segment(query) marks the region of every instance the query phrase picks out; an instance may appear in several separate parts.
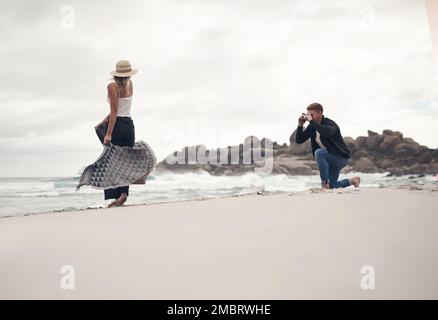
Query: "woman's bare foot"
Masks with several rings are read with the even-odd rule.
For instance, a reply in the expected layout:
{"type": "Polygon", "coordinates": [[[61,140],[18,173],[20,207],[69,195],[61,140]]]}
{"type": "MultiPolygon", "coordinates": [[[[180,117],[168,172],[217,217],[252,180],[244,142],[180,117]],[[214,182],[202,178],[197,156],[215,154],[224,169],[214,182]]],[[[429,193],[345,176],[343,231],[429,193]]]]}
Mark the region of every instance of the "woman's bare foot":
{"type": "Polygon", "coordinates": [[[108,209],[109,208],[116,206],[118,200],[117,199],[113,201],[108,205],[108,209]]]}
{"type": "Polygon", "coordinates": [[[356,188],[358,188],[360,184],[360,177],[356,176],[357,177],[354,177],[350,179],[349,178],[350,184],[351,185],[352,185],[356,188]]]}
{"type": "Polygon", "coordinates": [[[120,197],[109,204],[108,207],[109,208],[116,206],[116,207],[121,206],[122,206],[127,199],[127,195],[124,193],[122,193],[120,197]]]}
{"type": "Polygon", "coordinates": [[[122,206],[127,199],[127,194],[123,193],[122,193],[120,197],[117,200],[118,204],[117,202],[117,206],[122,206]]]}
{"type": "Polygon", "coordinates": [[[322,181],[321,186],[321,188],[324,189],[330,189],[329,183],[328,182],[324,183],[322,181]]]}

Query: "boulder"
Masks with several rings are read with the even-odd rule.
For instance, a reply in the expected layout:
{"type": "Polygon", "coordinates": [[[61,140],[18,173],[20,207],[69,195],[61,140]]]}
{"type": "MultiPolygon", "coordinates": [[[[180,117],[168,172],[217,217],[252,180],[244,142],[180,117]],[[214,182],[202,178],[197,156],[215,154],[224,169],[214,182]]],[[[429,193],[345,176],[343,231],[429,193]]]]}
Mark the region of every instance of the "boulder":
{"type": "Polygon", "coordinates": [[[435,162],[432,162],[430,166],[431,168],[431,173],[435,175],[438,174],[438,161],[433,161],[435,162]]]}
{"type": "Polygon", "coordinates": [[[393,134],[394,135],[398,136],[400,139],[403,139],[403,134],[399,131],[394,131],[393,134]]]}
{"type": "Polygon", "coordinates": [[[418,161],[421,164],[426,164],[431,162],[433,158],[432,159],[432,154],[433,153],[425,152],[420,155],[419,154],[418,161]]]}
{"type": "Polygon", "coordinates": [[[395,135],[385,135],[383,140],[380,144],[378,148],[381,152],[388,153],[392,152],[395,147],[398,143],[401,143],[401,139],[399,136],[395,135]]]}
{"type": "Polygon", "coordinates": [[[412,175],[412,173],[415,174],[421,172],[422,168],[420,164],[416,163],[417,164],[414,164],[410,166],[410,170],[409,170],[412,175]]]}
{"type": "Polygon", "coordinates": [[[358,136],[355,141],[356,141],[356,144],[360,147],[366,147],[366,145],[367,137],[363,136],[358,136]]]}
{"type": "Polygon", "coordinates": [[[344,141],[347,147],[348,147],[352,154],[355,154],[357,151],[358,147],[356,142],[353,138],[349,137],[344,137],[344,141]]]}
{"type": "Polygon", "coordinates": [[[384,136],[382,135],[374,134],[376,135],[369,135],[366,140],[365,143],[365,147],[371,150],[377,149],[383,140],[384,140],[384,136]]]}
{"type": "Polygon", "coordinates": [[[280,165],[282,166],[278,166],[274,167],[273,172],[276,173],[282,173],[292,175],[312,175],[313,173],[312,169],[310,167],[306,166],[290,166],[280,165]]]}
{"type": "Polygon", "coordinates": [[[371,160],[367,158],[361,158],[357,160],[356,160],[353,165],[355,170],[360,172],[371,173],[376,172],[379,170],[377,168],[371,160]]]}
{"type": "Polygon", "coordinates": [[[411,138],[403,138],[402,141],[403,139],[403,143],[409,144],[420,145],[411,138]]]}
{"type": "Polygon", "coordinates": [[[295,141],[296,137],[296,131],[298,130],[295,130],[290,137],[290,142],[289,153],[293,155],[303,155],[309,153],[311,153],[311,143],[310,139],[301,144],[297,144],[295,141]]]}
{"type": "Polygon", "coordinates": [[[419,148],[419,145],[411,144],[412,143],[407,143],[403,140],[404,141],[400,143],[395,146],[393,150],[394,154],[398,156],[399,157],[403,156],[408,157],[409,155],[413,155],[417,153],[418,153],[419,148]]]}
{"type": "Polygon", "coordinates": [[[432,151],[432,158],[436,161],[438,162],[438,148],[432,151]]]}
{"type": "Polygon", "coordinates": [[[392,165],[392,161],[388,159],[385,159],[380,162],[380,166],[381,168],[386,170],[387,169],[391,167],[392,165]]]}

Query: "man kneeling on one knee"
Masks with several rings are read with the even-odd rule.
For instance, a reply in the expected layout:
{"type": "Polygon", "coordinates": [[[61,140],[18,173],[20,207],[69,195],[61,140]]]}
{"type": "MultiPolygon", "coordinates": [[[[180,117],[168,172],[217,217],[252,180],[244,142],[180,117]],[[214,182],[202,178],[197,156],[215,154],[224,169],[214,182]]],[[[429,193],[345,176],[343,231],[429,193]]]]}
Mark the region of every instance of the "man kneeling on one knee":
{"type": "Polygon", "coordinates": [[[319,168],[322,188],[344,188],[350,186],[359,187],[360,181],[360,177],[354,177],[350,179],[346,179],[338,180],[341,169],[349,164],[351,160],[351,154],[343,139],[338,125],[332,120],[323,115],[323,108],[321,104],[317,103],[312,103],[307,108],[308,113],[300,116],[298,120],[298,126],[296,134],[296,143],[301,144],[310,138],[312,153],[319,168]],[[306,121],[310,123],[303,132],[303,126],[306,121]]]}

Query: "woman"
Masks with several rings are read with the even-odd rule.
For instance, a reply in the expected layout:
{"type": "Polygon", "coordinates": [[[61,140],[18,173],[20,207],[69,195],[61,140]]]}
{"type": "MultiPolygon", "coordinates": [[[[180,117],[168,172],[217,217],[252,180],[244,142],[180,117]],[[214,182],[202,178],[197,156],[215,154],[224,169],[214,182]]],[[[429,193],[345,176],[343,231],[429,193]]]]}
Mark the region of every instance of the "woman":
{"type": "MultiPolygon", "coordinates": [[[[133,121],[130,113],[133,91],[131,76],[137,73],[137,70],[131,68],[130,62],[123,60],[117,62],[115,71],[111,72],[114,82],[107,85],[108,93],[107,99],[110,105],[110,114],[100,123],[96,127],[100,126],[107,121],[108,125],[104,140],[104,144],[109,144],[110,142],[115,145],[133,147],[135,142],[135,130],[133,121]]],[[[109,188],[104,190],[104,199],[116,199],[107,206],[109,207],[118,206],[122,206],[127,199],[129,192],[129,185],[115,188],[109,188]]]]}

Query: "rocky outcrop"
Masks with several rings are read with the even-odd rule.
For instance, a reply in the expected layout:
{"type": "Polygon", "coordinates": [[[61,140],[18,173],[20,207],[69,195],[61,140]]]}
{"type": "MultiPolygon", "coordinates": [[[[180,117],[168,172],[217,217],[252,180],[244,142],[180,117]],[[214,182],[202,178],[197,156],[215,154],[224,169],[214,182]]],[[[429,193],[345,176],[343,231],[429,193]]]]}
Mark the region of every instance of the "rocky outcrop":
{"type": "Polygon", "coordinates": [[[250,136],[245,139],[243,143],[237,146],[229,146],[225,148],[209,149],[202,145],[187,147],[168,156],[157,165],[157,170],[170,170],[174,172],[188,172],[200,170],[204,170],[214,175],[236,175],[254,171],[262,173],[273,174],[304,175],[309,175],[317,173],[317,168],[309,149],[296,152],[287,143],[279,144],[266,138],[260,139],[254,136],[250,136]]]}
{"type": "MultiPolygon", "coordinates": [[[[300,175],[318,174],[318,169],[311,152],[310,139],[302,144],[295,144],[296,131],[290,136],[290,145],[277,143],[265,138],[260,140],[254,136],[248,136],[243,143],[237,146],[229,146],[225,148],[209,149],[202,145],[186,147],[180,151],[176,151],[157,165],[157,170],[169,170],[177,172],[185,172],[199,170],[204,170],[215,175],[235,175],[254,171],[277,174],[300,175]]],[[[384,130],[381,134],[369,130],[366,136],[360,136],[355,139],[348,137],[343,138],[352,155],[352,163],[343,170],[372,173],[379,172],[387,172],[391,175],[422,174],[438,174],[438,149],[431,149],[416,142],[412,139],[404,137],[400,131],[384,130]]]]}
{"type": "Polygon", "coordinates": [[[354,140],[350,138],[344,138],[347,144],[351,150],[353,162],[352,166],[354,170],[365,172],[388,172],[393,175],[420,174],[436,174],[438,171],[438,149],[431,149],[425,146],[419,144],[410,138],[405,138],[401,132],[386,129],[380,134],[368,130],[368,136],[359,136],[354,140]]]}

